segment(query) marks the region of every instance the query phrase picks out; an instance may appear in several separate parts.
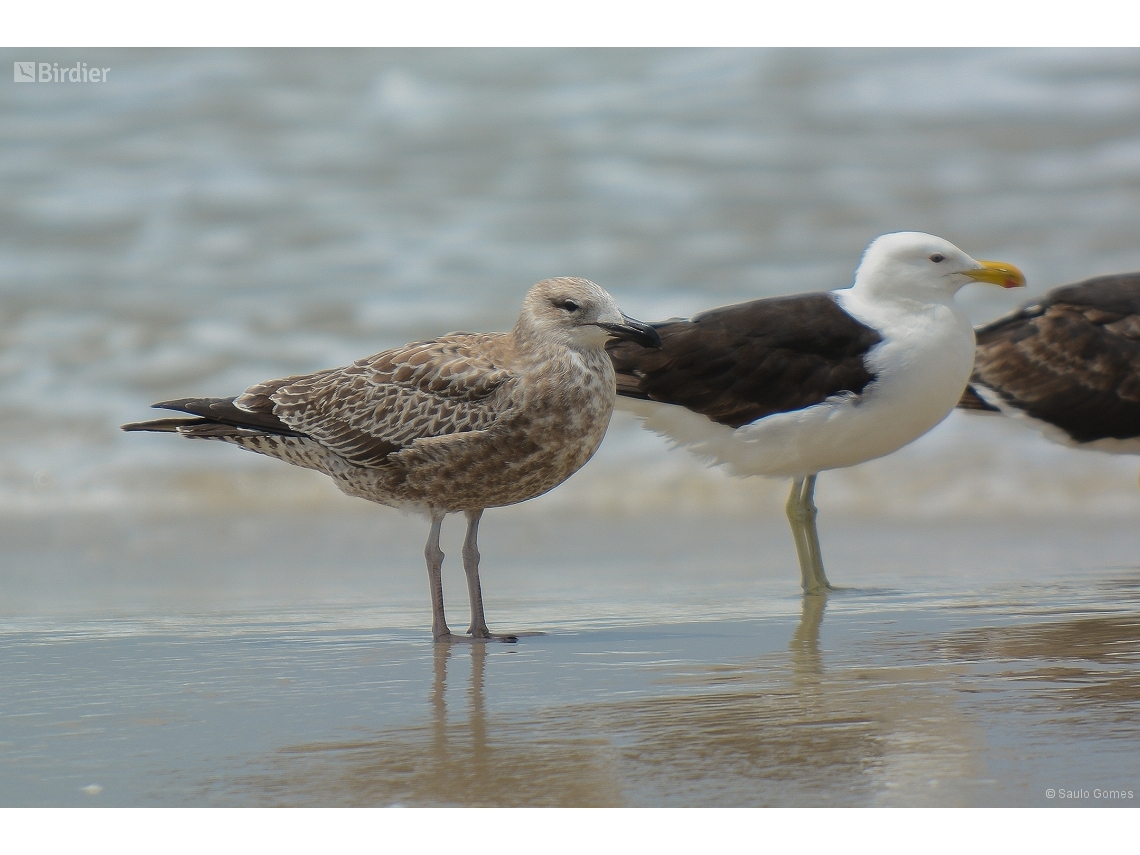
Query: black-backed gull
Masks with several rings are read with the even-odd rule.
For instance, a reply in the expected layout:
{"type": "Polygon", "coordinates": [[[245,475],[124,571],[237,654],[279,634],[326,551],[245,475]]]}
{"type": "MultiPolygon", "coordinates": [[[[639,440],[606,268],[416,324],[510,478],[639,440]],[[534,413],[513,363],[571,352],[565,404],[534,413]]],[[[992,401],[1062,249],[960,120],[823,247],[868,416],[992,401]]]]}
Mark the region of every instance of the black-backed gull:
{"type": "Polygon", "coordinates": [[[470,638],[512,640],[514,636],[490,634],[485,621],[478,570],[477,531],[484,508],[514,504],[543,494],[564,481],[591,458],[606,432],[616,397],[614,369],[603,347],[611,337],[656,347],[661,341],[652,329],[623,315],[610,295],[590,280],[554,277],[531,287],[511,333],[456,333],[386,351],[343,367],[256,384],[235,398],[188,398],[153,405],[193,415],[124,425],[123,430],[174,432],[186,437],[219,440],[330,475],[342,492],[393,507],[422,512],[432,520],[426,549],[435,641],[453,640],[444,615],[439,537],[444,514],[463,511],[468,523],[462,554],[471,603],[470,638]]]}
{"type": "Polygon", "coordinates": [[[795,540],[805,593],[829,590],[817,536],[813,495],[818,472],[846,467],[891,453],[933,428],[955,407],[970,376],[974,355],[974,334],[968,318],[954,303],[955,292],[972,281],[1012,287],[1025,285],[1019,269],[1003,262],[976,261],[942,238],[905,231],[878,238],[866,249],[851,287],[834,291],[762,299],[655,324],[663,347],[649,352],[614,342],[608,346],[618,374],[618,391],[645,426],[736,475],[788,476],[794,480],[786,509],[795,540]]]}
{"type": "Polygon", "coordinates": [[[1140,273],[1101,276],[1052,290],[1042,299],[978,328],[975,363],[969,387],[958,405],[963,408],[998,411],[1038,428],[1046,437],[1069,446],[1118,453],[1140,453],[1140,273]]]}

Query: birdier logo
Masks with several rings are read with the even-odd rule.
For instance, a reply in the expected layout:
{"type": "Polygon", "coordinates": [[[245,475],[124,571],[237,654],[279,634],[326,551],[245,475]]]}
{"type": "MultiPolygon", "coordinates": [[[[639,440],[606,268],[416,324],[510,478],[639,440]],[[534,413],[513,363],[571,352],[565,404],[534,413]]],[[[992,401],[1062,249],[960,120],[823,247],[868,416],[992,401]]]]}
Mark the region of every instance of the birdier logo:
{"type": "Polygon", "coordinates": [[[74,66],[66,66],[60,67],[58,63],[15,61],[13,68],[13,78],[16,83],[106,83],[111,69],[91,66],[84,62],[76,62],[74,66]]]}

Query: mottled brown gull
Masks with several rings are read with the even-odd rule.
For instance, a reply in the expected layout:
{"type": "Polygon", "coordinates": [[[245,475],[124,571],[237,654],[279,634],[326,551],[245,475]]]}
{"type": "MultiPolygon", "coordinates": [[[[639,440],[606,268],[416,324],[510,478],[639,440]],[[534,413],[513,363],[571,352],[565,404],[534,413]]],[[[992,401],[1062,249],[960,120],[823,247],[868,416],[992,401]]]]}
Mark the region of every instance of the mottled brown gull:
{"type": "Polygon", "coordinates": [[[342,492],[400,509],[422,512],[432,520],[425,552],[433,611],[433,635],[436,641],[456,640],[445,621],[441,574],[443,558],[438,539],[445,514],[463,511],[468,523],[462,554],[472,608],[468,635],[475,640],[514,640],[515,636],[490,634],[485,621],[479,577],[478,525],[484,509],[514,504],[543,494],[564,481],[591,458],[606,432],[616,397],[615,373],[604,348],[608,338],[625,339],[646,346],[660,346],[654,330],[622,314],[609,294],[589,280],[565,277],[543,280],[529,290],[514,328],[508,333],[456,333],[386,351],[342,367],[256,384],[235,398],[190,398],[153,405],[194,415],[124,425],[122,430],[173,432],[192,438],[219,440],[330,475],[342,492]]]}
{"type": "Polygon", "coordinates": [[[955,292],[972,281],[1010,287],[1024,286],[1024,277],[1016,267],[1002,262],[977,261],[942,238],[904,231],[879,237],[866,249],[852,286],[830,292],[771,298],[711,310],[697,316],[654,324],[662,339],[661,349],[643,353],[615,342],[610,348],[618,376],[618,390],[645,426],[740,476],[790,477],[793,483],[786,509],[794,537],[805,594],[831,589],[824,571],[813,497],[818,472],[847,467],[894,452],[930,430],[951,412],[965,388],[974,358],[974,333],[966,316],[954,303],[955,292]]]}
{"type": "Polygon", "coordinates": [[[999,411],[1039,430],[1047,438],[1069,446],[1113,453],[1140,454],[1140,272],[1097,277],[1059,288],[1008,315],[977,328],[977,351],[970,385],[958,406],[964,409],[999,411]]]}

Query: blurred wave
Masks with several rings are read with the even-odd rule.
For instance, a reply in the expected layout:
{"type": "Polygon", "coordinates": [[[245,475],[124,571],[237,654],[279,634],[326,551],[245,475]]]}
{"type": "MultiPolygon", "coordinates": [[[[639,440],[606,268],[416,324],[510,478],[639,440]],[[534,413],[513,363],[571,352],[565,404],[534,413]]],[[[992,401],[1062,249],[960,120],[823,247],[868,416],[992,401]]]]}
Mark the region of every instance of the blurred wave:
{"type": "MultiPolygon", "coordinates": [[[[506,329],[528,285],[549,275],[586,275],[612,291],[629,314],[655,320],[758,296],[846,285],[867,242],[881,232],[912,228],[944,235],[977,257],[1008,258],[1028,272],[1031,295],[1085,276],[1140,268],[1140,52],[1132,50],[364,50],[36,50],[36,61],[86,62],[112,68],[107,84],[0,86],[0,514],[50,514],[62,510],[336,509],[355,507],[319,477],[227,448],[119,433],[154,400],[191,394],[232,394],[259,380],[336,365],[396,344],[457,329],[506,329]]],[[[923,518],[1056,515],[1135,516],[1140,509],[1137,460],[1070,452],[1002,421],[957,415],[898,455],[821,478],[818,502],[826,512],[923,518]]],[[[571,507],[637,515],[665,508],[745,516],[783,505],[784,483],[729,478],[666,446],[620,414],[595,461],[527,513],[571,507]]],[[[978,322],[1007,310],[1021,297],[976,288],[960,298],[978,322]]]]}

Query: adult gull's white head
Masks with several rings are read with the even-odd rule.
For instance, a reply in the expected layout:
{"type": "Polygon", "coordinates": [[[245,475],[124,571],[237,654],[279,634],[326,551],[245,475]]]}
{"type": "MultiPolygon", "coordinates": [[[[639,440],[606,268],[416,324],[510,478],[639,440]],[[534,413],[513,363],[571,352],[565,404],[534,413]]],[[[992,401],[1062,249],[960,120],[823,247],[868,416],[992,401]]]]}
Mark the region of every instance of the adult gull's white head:
{"type": "Polygon", "coordinates": [[[1008,288],[1025,286],[1025,277],[1018,268],[1008,263],[976,260],[945,239],[918,232],[898,232],[881,236],[869,245],[856,272],[852,290],[874,299],[895,298],[944,303],[953,297],[960,288],[972,282],[984,282],[1008,288]]]}

